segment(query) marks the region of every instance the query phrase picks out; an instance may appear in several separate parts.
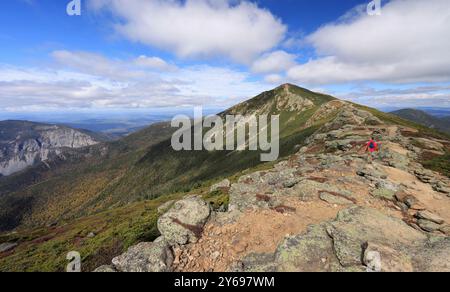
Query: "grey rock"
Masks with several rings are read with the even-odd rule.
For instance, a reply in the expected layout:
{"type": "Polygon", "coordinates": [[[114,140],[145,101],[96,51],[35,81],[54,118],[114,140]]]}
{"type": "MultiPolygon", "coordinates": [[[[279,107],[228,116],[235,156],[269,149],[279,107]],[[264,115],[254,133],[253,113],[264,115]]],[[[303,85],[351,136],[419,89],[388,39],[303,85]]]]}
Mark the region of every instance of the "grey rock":
{"type": "Polygon", "coordinates": [[[235,264],[230,270],[230,272],[274,272],[278,270],[278,268],[275,263],[274,254],[257,254],[253,253],[248,255],[241,261],[235,264]]]}
{"type": "Polygon", "coordinates": [[[366,118],[365,123],[367,125],[373,125],[371,126],[381,125],[382,123],[382,121],[374,116],[371,116],[366,118]]]}
{"type": "Polygon", "coordinates": [[[158,223],[158,228],[160,232],[171,245],[178,244],[183,245],[189,243],[195,243],[200,238],[203,227],[210,215],[210,208],[208,204],[198,197],[192,197],[176,202],[172,208],[159,218],[158,223]]]}
{"type": "Polygon", "coordinates": [[[117,271],[113,266],[109,265],[105,265],[101,266],[94,270],[93,272],[100,273],[108,273],[117,272],[117,271]]]}
{"type": "Polygon", "coordinates": [[[152,243],[141,243],[132,247],[125,253],[113,259],[112,262],[116,269],[121,272],[167,272],[171,271],[171,267],[174,259],[172,252],[168,244],[162,236],[152,243]]]}
{"type": "Polygon", "coordinates": [[[235,271],[266,272],[330,271],[347,272],[359,272],[375,270],[390,272],[431,271],[450,271],[450,250],[449,237],[444,238],[440,237],[429,239],[424,233],[409,226],[401,220],[391,217],[373,209],[354,206],[339,212],[335,220],[308,227],[307,232],[302,234],[285,238],[274,254],[252,254],[247,256],[235,265],[235,271]]]}
{"type": "Polygon", "coordinates": [[[397,250],[382,244],[374,244],[370,242],[366,244],[363,258],[363,262],[366,266],[368,271],[377,272],[414,272],[412,258],[403,252],[397,250]]]}
{"type": "Polygon", "coordinates": [[[277,265],[277,271],[282,272],[301,272],[324,271],[331,271],[333,266],[337,266],[338,262],[333,252],[333,247],[332,242],[326,231],[324,225],[316,225],[308,228],[306,234],[286,238],[278,247],[275,253],[275,261],[277,265]],[[325,258],[325,262],[321,260],[325,258]]]}
{"type": "Polygon", "coordinates": [[[342,205],[350,205],[354,203],[350,200],[343,197],[337,196],[327,193],[322,192],[319,196],[321,200],[322,200],[331,204],[342,205]]]}
{"type": "Polygon", "coordinates": [[[395,199],[395,194],[396,192],[390,189],[384,188],[378,188],[376,189],[371,191],[371,194],[376,197],[392,201],[396,200],[395,199]]]}
{"type": "Polygon", "coordinates": [[[429,232],[433,232],[438,230],[441,228],[440,224],[434,223],[434,222],[422,219],[420,219],[417,221],[417,225],[423,230],[429,232]]]}
{"type": "Polygon", "coordinates": [[[6,252],[11,250],[18,246],[18,244],[16,243],[12,243],[6,242],[8,243],[4,243],[0,244],[0,253],[6,252]]]}
{"type": "Polygon", "coordinates": [[[427,237],[420,232],[412,228],[400,220],[383,214],[373,209],[360,207],[352,207],[348,209],[340,211],[335,221],[331,222],[327,227],[327,231],[333,239],[334,249],[341,265],[345,267],[360,264],[363,250],[363,245],[367,242],[379,243],[394,248],[400,245],[406,246],[415,242],[425,240],[427,237]]]}
{"type": "Polygon", "coordinates": [[[220,182],[211,186],[210,191],[211,192],[212,192],[216,191],[220,189],[229,188],[231,184],[231,182],[227,179],[225,179],[220,182]]]}
{"type": "Polygon", "coordinates": [[[441,182],[437,182],[437,183],[433,185],[433,189],[438,192],[446,194],[450,194],[450,188],[446,186],[447,185],[441,182]]]}
{"type": "Polygon", "coordinates": [[[418,179],[425,183],[430,183],[435,182],[435,176],[433,172],[429,170],[427,170],[423,168],[419,168],[414,170],[414,173],[418,179]]]}
{"type": "Polygon", "coordinates": [[[416,271],[427,272],[450,272],[450,237],[444,237],[440,236],[434,237],[432,236],[424,245],[417,248],[411,252],[412,256],[413,263],[416,271]]]}
{"type": "Polygon", "coordinates": [[[442,225],[439,230],[441,232],[445,235],[448,236],[450,236],[450,225],[442,225]]]}
{"type": "Polygon", "coordinates": [[[54,158],[62,157],[64,148],[79,148],[94,145],[100,143],[94,137],[81,131],[62,126],[51,125],[21,121],[4,121],[0,123],[0,130],[2,133],[2,139],[0,139],[0,174],[4,176],[8,176],[40,162],[44,162],[54,158]]]}
{"type": "Polygon", "coordinates": [[[425,210],[426,211],[419,211],[416,213],[416,217],[420,219],[422,219],[430,221],[440,225],[444,223],[444,219],[443,219],[437,215],[425,210]]]}
{"type": "Polygon", "coordinates": [[[295,186],[299,181],[299,179],[297,178],[291,178],[287,180],[282,183],[283,187],[286,188],[291,188],[295,186]]]}

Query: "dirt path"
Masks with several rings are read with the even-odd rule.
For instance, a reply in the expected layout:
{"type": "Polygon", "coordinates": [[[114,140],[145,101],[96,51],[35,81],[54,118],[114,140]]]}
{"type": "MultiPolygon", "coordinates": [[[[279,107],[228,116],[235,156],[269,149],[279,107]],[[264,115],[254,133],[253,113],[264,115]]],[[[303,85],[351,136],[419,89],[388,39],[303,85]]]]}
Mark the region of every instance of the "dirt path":
{"type": "Polygon", "coordinates": [[[342,207],[334,206],[321,201],[309,202],[301,202],[296,198],[291,198],[286,205],[294,209],[290,212],[281,213],[275,210],[263,209],[244,212],[235,223],[222,226],[213,222],[208,223],[200,240],[197,244],[189,246],[184,250],[175,250],[176,257],[175,265],[176,271],[193,272],[213,271],[220,272],[226,272],[231,265],[251,253],[273,253],[281,241],[288,235],[303,233],[309,225],[319,223],[334,218],[342,207]]]}

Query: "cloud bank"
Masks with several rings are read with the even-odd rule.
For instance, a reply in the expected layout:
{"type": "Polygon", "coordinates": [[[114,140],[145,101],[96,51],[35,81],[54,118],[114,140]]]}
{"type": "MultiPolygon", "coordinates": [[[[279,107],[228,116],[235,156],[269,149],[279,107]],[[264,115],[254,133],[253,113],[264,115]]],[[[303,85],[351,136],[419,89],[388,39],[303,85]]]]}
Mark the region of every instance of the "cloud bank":
{"type": "Polygon", "coordinates": [[[340,22],[327,25],[319,29],[306,38],[306,42],[314,47],[319,57],[294,67],[287,72],[288,77],[298,82],[310,84],[323,84],[366,81],[397,82],[409,83],[416,82],[437,82],[450,81],[450,36],[450,6],[447,0],[392,0],[382,7],[382,16],[369,16],[363,11],[353,13],[342,18],[340,22]]]}
{"type": "Polygon", "coordinates": [[[225,67],[217,67],[206,65],[189,66],[181,68],[175,68],[162,59],[155,57],[142,56],[127,60],[113,59],[97,54],[79,51],[55,51],[51,55],[58,66],[54,68],[30,68],[5,65],[0,65],[0,108],[9,111],[36,111],[48,109],[93,108],[140,108],[163,107],[179,107],[200,105],[214,107],[228,107],[244,99],[257,94],[263,89],[269,89],[266,83],[255,81],[250,81],[250,73],[225,67]]]}

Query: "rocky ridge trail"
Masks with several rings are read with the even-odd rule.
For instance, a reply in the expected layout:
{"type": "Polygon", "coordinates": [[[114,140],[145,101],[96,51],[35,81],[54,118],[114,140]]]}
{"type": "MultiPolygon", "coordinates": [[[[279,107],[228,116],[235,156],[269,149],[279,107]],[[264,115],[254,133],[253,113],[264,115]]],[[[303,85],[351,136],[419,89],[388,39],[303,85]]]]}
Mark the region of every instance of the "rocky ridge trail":
{"type": "Polygon", "coordinates": [[[220,189],[229,193],[229,206],[226,212],[213,211],[199,196],[192,195],[163,207],[157,226],[162,236],[152,243],[142,243],[132,247],[126,253],[112,260],[112,265],[99,267],[96,271],[266,271],[361,271],[382,269],[380,271],[450,271],[450,179],[425,168],[417,161],[424,152],[443,153],[450,145],[449,141],[417,136],[417,130],[384,123],[370,113],[345,102],[333,101],[322,106],[318,113],[334,113],[336,117],[317,131],[296,154],[277,164],[271,169],[242,176],[235,182],[224,181],[212,187],[212,191],[220,189]],[[381,151],[372,164],[361,150],[372,135],[381,142],[381,151]]]}

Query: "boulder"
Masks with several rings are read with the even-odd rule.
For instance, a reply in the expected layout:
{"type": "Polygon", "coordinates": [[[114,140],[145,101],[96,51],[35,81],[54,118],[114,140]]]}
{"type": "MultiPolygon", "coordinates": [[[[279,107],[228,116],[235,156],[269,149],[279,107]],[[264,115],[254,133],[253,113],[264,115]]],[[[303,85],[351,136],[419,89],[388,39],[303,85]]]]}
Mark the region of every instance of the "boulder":
{"type": "Polygon", "coordinates": [[[443,193],[449,195],[450,195],[450,188],[446,186],[448,185],[446,183],[439,181],[435,184],[433,185],[433,189],[438,192],[443,193]]]}
{"type": "Polygon", "coordinates": [[[442,225],[440,229],[438,230],[441,232],[445,235],[448,236],[450,236],[450,225],[442,225]]]}
{"type": "Polygon", "coordinates": [[[297,184],[292,188],[288,190],[287,189],[286,195],[292,196],[296,196],[302,201],[311,201],[317,199],[319,190],[324,188],[324,184],[315,181],[309,180],[303,180],[297,184]]]}
{"type": "Polygon", "coordinates": [[[425,183],[435,183],[436,177],[432,171],[423,168],[419,168],[414,170],[414,173],[419,180],[425,183]]]}
{"type": "Polygon", "coordinates": [[[117,271],[113,266],[109,265],[105,265],[101,266],[94,270],[93,272],[100,273],[108,273],[117,272],[117,271]]]}
{"type": "Polygon", "coordinates": [[[424,138],[423,138],[416,137],[411,139],[413,145],[417,145],[421,148],[428,149],[428,150],[441,151],[444,149],[444,145],[436,141],[424,138]]]}
{"type": "Polygon", "coordinates": [[[210,191],[210,192],[214,192],[218,190],[225,189],[229,188],[231,184],[231,182],[227,179],[225,179],[220,182],[211,186],[210,191]]]}
{"type": "Polygon", "coordinates": [[[116,269],[121,272],[167,272],[171,271],[171,267],[174,259],[172,252],[166,240],[162,236],[152,243],[144,242],[129,248],[127,252],[113,259],[112,262],[116,269]]]}
{"type": "Polygon", "coordinates": [[[381,244],[395,249],[412,245],[416,242],[424,241],[427,236],[409,226],[401,220],[388,216],[373,209],[361,207],[352,207],[348,209],[340,211],[335,221],[327,225],[327,231],[333,239],[334,249],[341,265],[345,267],[361,264],[361,256],[363,253],[363,245],[368,242],[376,244],[381,244]]]}
{"type": "Polygon", "coordinates": [[[0,253],[6,252],[11,250],[15,248],[19,244],[15,243],[7,243],[9,242],[0,244],[0,253]]]}
{"type": "Polygon", "coordinates": [[[374,196],[383,199],[393,201],[395,200],[395,191],[385,188],[378,188],[373,190],[372,189],[371,194],[374,196]]]}
{"type": "Polygon", "coordinates": [[[435,223],[440,225],[444,223],[444,219],[443,219],[437,215],[432,213],[429,211],[423,210],[425,211],[420,211],[416,213],[416,218],[421,219],[427,220],[435,223]]]}
{"type": "Polygon", "coordinates": [[[210,215],[210,208],[208,204],[198,197],[192,197],[176,202],[172,208],[159,218],[157,226],[160,232],[164,237],[167,242],[171,245],[179,244],[182,245],[189,243],[195,243],[200,237],[203,230],[203,227],[210,215]]]}
{"type": "Polygon", "coordinates": [[[387,177],[386,173],[381,170],[377,169],[372,166],[370,166],[366,165],[364,168],[360,169],[357,171],[357,175],[361,176],[371,181],[377,182],[383,179],[386,179],[387,177]]]}
{"type": "Polygon", "coordinates": [[[363,262],[368,267],[368,271],[381,272],[413,272],[414,270],[411,258],[405,254],[394,249],[390,247],[380,244],[375,244],[368,242],[366,248],[364,252],[363,262]]]}
{"type": "Polygon", "coordinates": [[[441,228],[440,224],[437,224],[431,221],[426,220],[422,219],[420,219],[417,221],[417,225],[423,230],[429,232],[433,232],[438,230],[441,228]]]}
{"type": "Polygon", "coordinates": [[[382,123],[382,121],[376,117],[375,116],[371,116],[366,118],[364,123],[367,125],[373,125],[371,126],[381,125],[382,123]]]}

